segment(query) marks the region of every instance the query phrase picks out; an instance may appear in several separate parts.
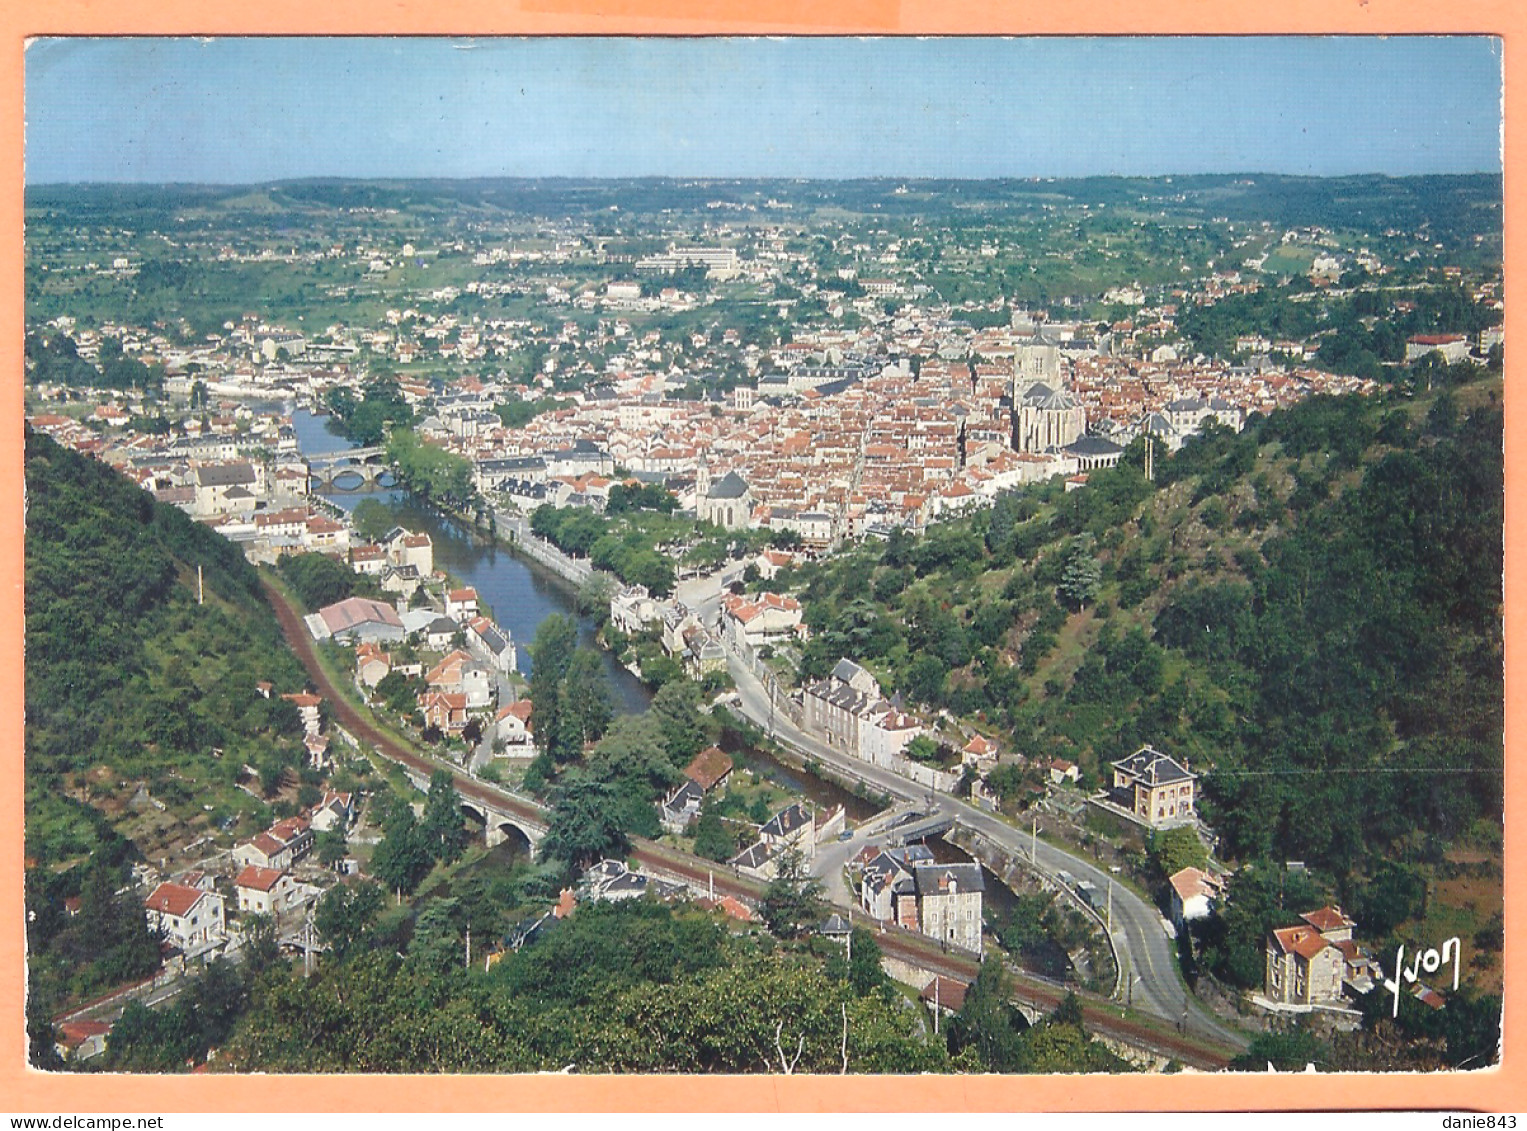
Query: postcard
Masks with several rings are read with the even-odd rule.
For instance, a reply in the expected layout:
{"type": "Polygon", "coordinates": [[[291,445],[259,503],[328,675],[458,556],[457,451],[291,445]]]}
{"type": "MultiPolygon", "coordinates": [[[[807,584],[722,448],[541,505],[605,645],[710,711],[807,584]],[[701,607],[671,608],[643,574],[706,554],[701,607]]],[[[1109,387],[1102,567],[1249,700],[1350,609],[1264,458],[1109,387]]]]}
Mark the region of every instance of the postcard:
{"type": "Polygon", "coordinates": [[[25,43],[17,461],[24,497],[21,811],[26,939],[17,966],[18,1071],[41,1110],[94,1110],[103,1085],[159,1110],[406,1110],[420,1101],[472,1108],[980,1109],[1510,1105],[1502,1036],[1506,982],[1505,40],[1500,34],[1054,35],[660,35],[573,24],[461,34],[131,34],[86,25],[25,43]]]}

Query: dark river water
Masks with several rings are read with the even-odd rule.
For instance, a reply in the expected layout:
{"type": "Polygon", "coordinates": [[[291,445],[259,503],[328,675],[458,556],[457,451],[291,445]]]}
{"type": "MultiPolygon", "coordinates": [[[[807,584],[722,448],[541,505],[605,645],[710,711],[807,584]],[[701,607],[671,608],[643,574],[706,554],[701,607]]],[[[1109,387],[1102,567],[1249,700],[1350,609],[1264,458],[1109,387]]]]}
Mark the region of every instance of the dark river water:
{"type": "MultiPolygon", "coordinates": [[[[323,497],[349,512],[363,499],[376,499],[391,511],[399,524],[412,531],[428,533],[433,541],[435,566],[474,588],[491,609],[494,620],[509,631],[515,643],[519,670],[528,676],[531,665],[529,646],[542,620],[556,612],[574,619],[581,643],[593,647],[598,626],[592,618],[578,611],[575,590],[568,582],[498,546],[433,509],[413,501],[402,489],[372,487],[352,491],[325,490],[323,497]]],[[[879,807],[834,783],[783,764],[765,753],[737,742],[726,742],[726,749],[752,770],[821,805],[844,805],[849,821],[861,821],[877,811],[879,807]]],[[[327,428],[327,419],[298,408],[291,416],[301,450],[307,456],[330,454],[357,446],[327,428]]],[[[638,714],[649,707],[652,693],[606,651],[598,649],[613,689],[618,712],[638,714]]]]}
{"type": "MultiPolygon", "coordinates": [[[[577,611],[574,591],[569,584],[513,554],[428,507],[417,504],[402,489],[372,487],[355,491],[325,490],[324,497],[349,512],[365,498],[383,503],[405,529],[429,534],[434,544],[434,564],[477,591],[481,600],[490,606],[494,620],[509,631],[515,643],[519,670],[528,676],[531,664],[529,647],[541,622],[552,613],[564,613],[575,620],[581,644],[594,646],[597,624],[577,611]]],[[[293,424],[304,455],[326,454],[356,446],[327,429],[327,419],[300,409],[293,413],[293,424]]],[[[652,697],[641,682],[603,650],[599,651],[615,694],[618,711],[636,714],[646,709],[652,697]]]]}

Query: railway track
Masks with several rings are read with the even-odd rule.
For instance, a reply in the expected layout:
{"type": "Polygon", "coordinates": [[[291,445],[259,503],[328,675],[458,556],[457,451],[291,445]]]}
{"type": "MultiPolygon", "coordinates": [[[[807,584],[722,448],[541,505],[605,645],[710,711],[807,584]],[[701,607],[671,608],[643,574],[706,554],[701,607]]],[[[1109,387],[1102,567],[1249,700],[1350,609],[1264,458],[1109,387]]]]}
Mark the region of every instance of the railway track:
{"type": "MultiPolygon", "coordinates": [[[[333,718],[352,734],[375,747],[381,756],[428,776],[442,767],[452,773],[458,794],[544,826],[547,817],[545,808],[474,779],[458,769],[420,756],[366,720],[332,682],[318,660],[312,639],[302,619],[275,588],[262,578],[266,594],[287,639],[320,694],[330,701],[333,718]]],[[[1120,1015],[1119,1007],[1091,995],[1080,994],[1084,1020],[1092,1032],[1164,1055],[1196,1068],[1211,1070],[1225,1068],[1234,1052],[1203,1040],[1120,1015]]],[[[898,929],[884,930],[857,908],[835,908],[874,933],[884,954],[966,983],[974,979],[981,963],[974,956],[944,951],[931,940],[898,929]]],[[[764,884],[718,869],[712,862],[668,850],[636,838],[632,856],[649,870],[666,872],[697,884],[713,885],[716,893],[756,903],[764,892],[764,884]]],[[[1009,966],[1018,1000],[1043,1011],[1052,1010],[1064,1000],[1067,991],[1009,966]]]]}

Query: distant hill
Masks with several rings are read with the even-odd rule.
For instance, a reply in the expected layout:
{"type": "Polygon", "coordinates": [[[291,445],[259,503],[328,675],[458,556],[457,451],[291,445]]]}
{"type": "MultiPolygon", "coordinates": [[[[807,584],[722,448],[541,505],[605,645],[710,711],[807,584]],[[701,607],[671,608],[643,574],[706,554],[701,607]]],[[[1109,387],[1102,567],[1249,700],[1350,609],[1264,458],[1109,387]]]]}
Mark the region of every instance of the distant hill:
{"type": "Polygon", "coordinates": [[[1190,217],[1267,221],[1285,227],[1312,225],[1413,231],[1425,227],[1440,238],[1500,230],[1503,200],[1500,174],[1393,177],[1373,175],[1326,178],[1250,173],[1164,177],[1012,178],[984,180],[916,179],[821,180],[705,178],[632,178],[310,179],[251,186],[165,185],[35,185],[25,188],[27,209],[63,209],[85,218],[96,216],[164,222],[178,209],[256,213],[269,218],[335,208],[479,208],[555,218],[608,212],[612,205],[629,214],[653,214],[668,210],[704,213],[716,202],[760,206],[771,200],[804,212],[821,207],[882,216],[938,215],[997,208],[1039,211],[1044,205],[1085,203],[1190,217]]]}

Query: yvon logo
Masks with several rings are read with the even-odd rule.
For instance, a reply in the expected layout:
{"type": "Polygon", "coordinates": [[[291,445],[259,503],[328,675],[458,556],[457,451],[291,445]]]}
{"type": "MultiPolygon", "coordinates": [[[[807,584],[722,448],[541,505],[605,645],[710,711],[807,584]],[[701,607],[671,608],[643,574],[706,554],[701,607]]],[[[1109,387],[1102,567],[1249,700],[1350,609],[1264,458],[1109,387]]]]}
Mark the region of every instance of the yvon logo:
{"type": "Polygon", "coordinates": [[[1447,963],[1450,956],[1453,964],[1452,988],[1455,993],[1458,989],[1461,965],[1461,944],[1459,938],[1453,937],[1443,943],[1440,952],[1435,948],[1428,949],[1415,955],[1409,969],[1404,967],[1405,946],[1401,945],[1397,950],[1393,977],[1383,981],[1384,988],[1392,992],[1394,997],[1392,1015],[1397,1017],[1398,1013],[1402,977],[1407,984],[1415,984],[1421,972],[1434,974],[1447,963]]]}

